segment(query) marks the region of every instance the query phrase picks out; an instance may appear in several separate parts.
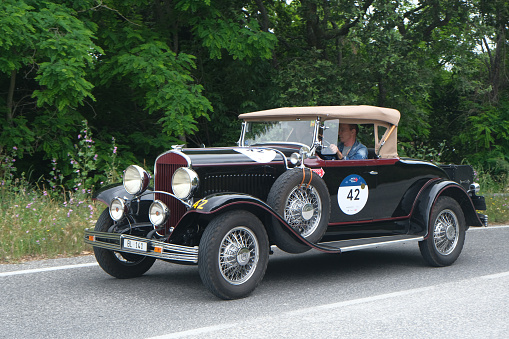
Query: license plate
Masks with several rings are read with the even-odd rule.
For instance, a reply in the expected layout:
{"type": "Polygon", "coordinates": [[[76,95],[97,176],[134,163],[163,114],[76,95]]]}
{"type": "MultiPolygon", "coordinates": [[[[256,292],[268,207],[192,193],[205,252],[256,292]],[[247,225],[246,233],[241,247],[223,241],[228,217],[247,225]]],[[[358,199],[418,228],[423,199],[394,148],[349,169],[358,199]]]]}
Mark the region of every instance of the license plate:
{"type": "Polygon", "coordinates": [[[141,251],[146,252],[147,250],[147,243],[145,242],[132,240],[130,239],[123,239],[123,248],[126,248],[141,251]]]}

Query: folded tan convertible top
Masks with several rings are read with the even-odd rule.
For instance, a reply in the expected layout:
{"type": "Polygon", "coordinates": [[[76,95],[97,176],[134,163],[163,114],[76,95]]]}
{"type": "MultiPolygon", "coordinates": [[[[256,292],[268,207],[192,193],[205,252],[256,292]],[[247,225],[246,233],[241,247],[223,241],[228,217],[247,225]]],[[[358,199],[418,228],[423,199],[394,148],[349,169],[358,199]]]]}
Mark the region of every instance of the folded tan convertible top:
{"type": "Polygon", "coordinates": [[[399,125],[400,114],[398,110],[373,106],[360,105],[358,106],[327,106],[293,107],[286,107],[241,114],[240,113],[239,118],[248,121],[266,121],[275,120],[275,121],[300,119],[307,120],[311,120],[319,117],[323,120],[338,119],[343,123],[369,124],[370,123],[384,125],[399,125]]]}

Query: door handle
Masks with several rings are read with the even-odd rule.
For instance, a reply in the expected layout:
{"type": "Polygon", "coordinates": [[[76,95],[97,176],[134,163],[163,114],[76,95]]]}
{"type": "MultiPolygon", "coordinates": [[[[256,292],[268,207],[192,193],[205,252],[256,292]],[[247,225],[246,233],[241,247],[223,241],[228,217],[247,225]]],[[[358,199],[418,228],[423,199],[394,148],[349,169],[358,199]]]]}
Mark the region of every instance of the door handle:
{"type": "Polygon", "coordinates": [[[372,175],[376,175],[379,173],[376,171],[370,171],[369,174],[372,175]]]}

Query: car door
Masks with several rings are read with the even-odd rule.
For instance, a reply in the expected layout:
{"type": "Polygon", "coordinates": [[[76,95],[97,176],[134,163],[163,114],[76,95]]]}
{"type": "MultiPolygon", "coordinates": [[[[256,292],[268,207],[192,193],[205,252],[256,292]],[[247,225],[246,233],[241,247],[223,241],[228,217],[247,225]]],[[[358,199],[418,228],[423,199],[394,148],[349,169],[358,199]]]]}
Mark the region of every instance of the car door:
{"type": "Polygon", "coordinates": [[[328,187],[331,201],[331,210],[330,223],[334,224],[341,223],[347,223],[369,221],[373,219],[377,203],[375,199],[377,186],[377,165],[375,160],[371,159],[365,160],[326,160],[325,165],[323,178],[328,187]]]}

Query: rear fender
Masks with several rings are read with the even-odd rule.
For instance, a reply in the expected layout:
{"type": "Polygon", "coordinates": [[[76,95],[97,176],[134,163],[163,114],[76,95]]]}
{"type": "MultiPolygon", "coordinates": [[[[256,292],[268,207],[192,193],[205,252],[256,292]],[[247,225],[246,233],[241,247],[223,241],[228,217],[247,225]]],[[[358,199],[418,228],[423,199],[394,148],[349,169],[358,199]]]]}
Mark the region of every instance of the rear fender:
{"type": "Polygon", "coordinates": [[[481,226],[483,225],[479,219],[471,200],[468,194],[461,185],[455,182],[447,180],[439,180],[431,183],[425,187],[424,187],[416,201],[413,210],[410,220],[410,233],[416,235],[421,235],[427,238],[430,231],[430,220],[432,209],[437,200],[441,196],[449,196],[458,202],[463,212],[467,228],[470,226],[481,226]]]}

